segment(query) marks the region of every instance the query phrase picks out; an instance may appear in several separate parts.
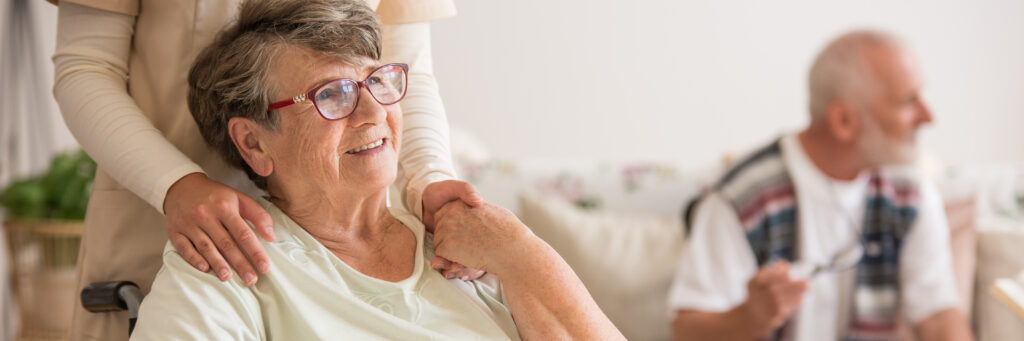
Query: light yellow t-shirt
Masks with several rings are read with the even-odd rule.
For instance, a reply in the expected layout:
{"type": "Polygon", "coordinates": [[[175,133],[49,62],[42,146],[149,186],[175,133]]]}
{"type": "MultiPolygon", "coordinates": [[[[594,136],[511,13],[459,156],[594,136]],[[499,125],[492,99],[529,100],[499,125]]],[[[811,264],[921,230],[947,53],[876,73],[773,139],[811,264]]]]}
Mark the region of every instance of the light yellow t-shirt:
{"type": "Polygon", "coordinates": [[[274,221],[276,242],[261,241],[271,263],[271,274],[261,276],[256,286],[246,287],[236,273],[229,282],[221,282],[211,273],[202,273],[192,267],[168,243],[163,254],[164,265],[157,275],[151,293],[144,299],[138,324],[132,336],[132,340],[292,340],[347,339],[433,340],[456,339],[518,340],[519,336],[497,278],[489,274],[476,281],[447,280],[437,271],[430,268],[428,262],[433,256],[433,248],[421,222],[402,208],[391,207],[391,214],[414,232],[418,243],[414,271],[409,278],[396,282],[389,282],[364,275],[344,263],[274,205],[261,199],[274,221]]]}

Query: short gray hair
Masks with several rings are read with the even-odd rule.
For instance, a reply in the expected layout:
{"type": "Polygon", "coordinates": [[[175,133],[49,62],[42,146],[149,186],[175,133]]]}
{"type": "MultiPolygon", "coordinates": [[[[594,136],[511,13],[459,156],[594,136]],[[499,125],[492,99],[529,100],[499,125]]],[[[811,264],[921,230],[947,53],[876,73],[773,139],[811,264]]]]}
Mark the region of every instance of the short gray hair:
{"type": "Polygon", "coordinates": [[[243,170],[258,187],[266,190],[266,179],[256,174],[246,163],[231,140],[228,129],[228,121],[235,116],[249,118],[268,129],[275,129],[278,121],[276,113],[268,111],[274,84],[268,84],[268,73],[275,57],[284,47],[304,47],[329,58],[352,65],[359,65],[360,59],[368,57],[378,61],[381,56],[381,43],[380,22],[376,14],[360,0],[248,0],[241,5],[237,21],[223,29],[211,44],[202,51],[194,62],[188,78],[189,87],[188,100],[189,108],[205,141],[230,164],[243,170]]]}
{"type": "Polygon", "coordinates": [[[829,43],[817,56],[810,70],[808,78],[809,100],[809,110],[813,119],[822,116],[832,102],[838,99],[861,96],[866,89],[873,85],[874,78],[864,58],[865,50],[870,47],[885,46],[902,48],[903,44],[900,39],[888,33],[874,30],[855,30],[842,35],[829,43]]]}

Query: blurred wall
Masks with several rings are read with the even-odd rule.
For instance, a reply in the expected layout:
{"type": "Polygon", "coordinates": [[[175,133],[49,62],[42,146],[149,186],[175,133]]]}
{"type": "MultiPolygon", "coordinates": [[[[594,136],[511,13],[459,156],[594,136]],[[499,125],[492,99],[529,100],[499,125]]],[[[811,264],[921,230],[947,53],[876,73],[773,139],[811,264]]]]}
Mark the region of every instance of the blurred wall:
{"type": "MultiPolygon", "coordinates": [[[[38,71],[38,84],[31,84],[21,79],[15,79],[9,75],[4,75],[5,79],[0,79],[0,91],[4,92],[1,97],[9,102],[0,103],[0,121],[11,126],[0,126],[0,148],[4,149],[0,155],[4,156],[0,163],[0,189],[9,181],[44,171],[53,155],[77,147],[77,143],[65,125],[52,95],[53,79],[53,65],[50,59],[55,49],[57,7],[42,0],[26,0],[31,30],[35,37],[34,44],[34,61],[39,70],[31,70],[31,63],[21,59],[33,54],[26,51],[0,51],[0,65],[14,59],[18,59],[17,64],[20,68],[21,76],[30,75],[34,71],[38,71]],[[37,100],[36,95],[41,102],[35,105],[28,102],[37,100]]],[[[9,12],[13,7],[13,0],[0,2],[0,39],[13,39],[10,29],[12,22],[7,20],[9,12]]]]}
{"type": "MultiPolygon", "coordinates": [[[[0,103],[0,156],[0,190],[10,181],[44,171],[47,167],[53,154],[75,147],[77,144],[65,126],[52,96],[53,68],[49,57],[54,53],[56,32],[56,7],[41,0],[29,0],[28,5],[29,21],[35,34],[35,61],[40,68],[39,78],[43,101],[37,107],[26,104],[35,98],[32,88],[6,73],[0,81],[0,97],[11,102],[0,103]],[[24,131],[24,127],[33,127],[40,131],[24,131]],[[28,120],[38,124],[27,124],[28,120]],[[26,143],[40,144],[26,146],[26,143]]],[[[0,340],[14,340],[16,331],[16,309],[12,294],[9,264],[11,260],[5,233],[0,233],[0,279],[0,323],[0,340]]],[[[0,1],[0,39],[11,39],[9,13],[13,7],[13,0],[0,1]]],[[[0,65],[29,54],[25,51],[0,51],[0,65]]],[[[18,66],[27,69],[29,63],[19,60],[18,66]]],[[[4,221],[4,212],[0,211],[0,222],[4,221]]]]}
{"type": "Polygon", "coordinates": [[[726,152],[743,152],[779,134],[801,128],[807,122],[805,77],[813,56],[829,40],[847,29],[865,27],[887,29],[905,38],[921,57],[926,81],[924,95],[936,115],[936,124],[922,133],[924,147],[949,164],[1024,163],[1024,63],[1024,0],[958,1],[913,0],[903,1],[842,1],[786,0],[781,1],[693,0],[688,1],[522,0],[516,1],[458,1],[459,16],[433,24],[435,70],[452,124],[473,133],[497,157],[619,160],[692,160],[696,164],[715,162],[726,152]]]}

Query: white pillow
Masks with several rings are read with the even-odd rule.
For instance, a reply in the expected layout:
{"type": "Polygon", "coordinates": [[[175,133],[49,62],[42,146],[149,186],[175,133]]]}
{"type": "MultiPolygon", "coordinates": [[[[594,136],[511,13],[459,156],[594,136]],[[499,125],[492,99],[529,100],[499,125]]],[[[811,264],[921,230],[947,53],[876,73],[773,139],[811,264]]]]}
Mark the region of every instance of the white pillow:
{"type": "Polygon", "coordinates": [[[671,338],[671,320],[667,313],[667,296],[683,242],[681,217],[630,217],[612,213],[584,211],[561,198],[528,193],[520,196],[519,210],[522,221],[557,251],[575,271],[603,311],[627,338],[633,340],[664,340],[671,338]]]}

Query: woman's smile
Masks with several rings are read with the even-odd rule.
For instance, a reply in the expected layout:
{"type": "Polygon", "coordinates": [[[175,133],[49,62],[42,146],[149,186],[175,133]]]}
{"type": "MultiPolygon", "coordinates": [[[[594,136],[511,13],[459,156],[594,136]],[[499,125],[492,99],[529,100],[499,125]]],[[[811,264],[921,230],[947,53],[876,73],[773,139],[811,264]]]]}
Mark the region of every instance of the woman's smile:
{"type": "Polygon", "coordinates": [[[387,138],[382,138],[367,144],[345,152],[346,154],[355,155],[372,155],[377,153],[383,150],[383,146],[387,143],[387,138]]]}

